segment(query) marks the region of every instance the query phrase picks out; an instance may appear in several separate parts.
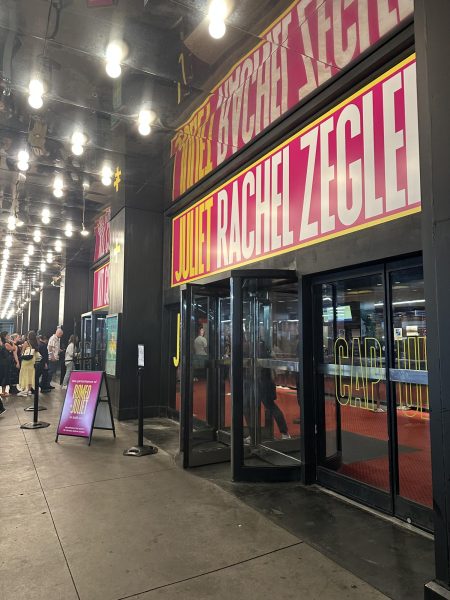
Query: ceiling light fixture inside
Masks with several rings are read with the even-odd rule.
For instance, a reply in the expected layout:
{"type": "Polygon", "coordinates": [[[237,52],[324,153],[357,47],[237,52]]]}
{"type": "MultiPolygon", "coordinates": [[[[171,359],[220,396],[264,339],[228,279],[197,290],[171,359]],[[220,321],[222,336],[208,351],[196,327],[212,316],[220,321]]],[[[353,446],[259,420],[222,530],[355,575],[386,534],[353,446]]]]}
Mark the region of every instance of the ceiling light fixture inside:
{"type": "Polygon", "coordinates": [[[29,84],[29,93],[28,102],[31,107],[37,110],[43,107],[43,101],[42,97],[44,93],[44,88],[43,84],[40,80],[36,79],[32,79],[29,84]]]}
{"type": "Polygon", "coordinates": [[[72,136],[71,140],[72,144],[72,153],[77,156],[83,155],[85,145],[87,140],[85,134],[79,131],[75,131],[72,136]]]}
{"type": "Polygon", "coordinates": [[[53,192],[54,196],[58,198],[62,197],[63,194],[64,182],[61,176],[56,174],[53,186],[53,192]]]}
{"type": "Polygon", "coordinates": [[[150,134],[151,130],[151,123],[153,123],[156,117],[155,113],[151,110],[147,109],[143,109],[139,112],[138,119],[138,130],[141,135],[146,136],[150,134]]]}
{"type": "Polygon", "coordinates": [[[65,230],[65,235],[68,237],[72,237],[73,231],[72,224],[69,222],[67,222],[65,230]]]}
{"type": "Polygon", "coordinates": [[[16,217],[13,215],[9,215],[7,220],[7,224],[8,230],[13,231],[15,230],[16,226],[16,217]]]}
{"type": "Polygon", "coordinates": [[[42,211],[42,215],[41,217],[42,223],[48,225],[50,222],[50,211],[48,208],[44,208],[42,211]]]}
{"type": "Polygon", "coordinates": [[[111,185],[112,181],[112,177],[113,173],[111,168],[109,165],[105,164],[102,169],[101,175],[102,185],[107,186],[111,185]]]}
{"type": "Polygon", "coordinates": [[[29,168],[29,155],[28,151],[24,150],[22,150],[18,152],[18,161],[17,166],[20,171],[27,171],[29,168]]]}
{"type": "Polygon", "coordinates": [[[120,64],[124,54],[123,49],[123,44],[120,42],[110,42],[106,50],[106,65],[105,69],[108,76],[114,79],[120,77],[122,70],[120,64]]]}
{"type": "Polygon", "coordinates": [[[220,39],[225,35],[226,29],[225,20],[228,15],[229,10],[227,4],[225,0],[212,0],[209,6],[208,12],[209,26],[209,32],[211,36],[215,39],[220,39]]]}

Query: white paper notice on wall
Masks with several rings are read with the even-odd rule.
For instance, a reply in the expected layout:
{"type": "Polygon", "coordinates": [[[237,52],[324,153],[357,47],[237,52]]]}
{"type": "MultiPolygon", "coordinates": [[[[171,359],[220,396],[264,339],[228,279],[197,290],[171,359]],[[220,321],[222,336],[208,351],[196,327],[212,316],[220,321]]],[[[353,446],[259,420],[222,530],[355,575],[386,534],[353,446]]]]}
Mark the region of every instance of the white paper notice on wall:
{"type": "Polygon", "coordinates": [[[145,365],[145,354],[144,345],[138,345],[138,367],[144,367],[145,365]]]}
{"type": "Polygon", "coordinates": [[[402,332],[402,328],[401,327],[397,327],[395,328],[394,329],[394,339],[395,341],[400,340],[403,338],[402,332]]]}

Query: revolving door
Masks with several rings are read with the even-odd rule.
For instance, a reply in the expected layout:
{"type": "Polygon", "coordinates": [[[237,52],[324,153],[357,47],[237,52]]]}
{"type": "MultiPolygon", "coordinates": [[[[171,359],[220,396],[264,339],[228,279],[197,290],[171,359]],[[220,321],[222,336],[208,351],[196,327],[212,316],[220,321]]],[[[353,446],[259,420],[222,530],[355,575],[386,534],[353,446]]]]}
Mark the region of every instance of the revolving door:
{"type": "Polygon", "coordinates": [[[188,285],[183,308],[182,437],[183,464],[187,467],[230,461],[233,480],[247,481],[291,480],[300,478],[301,455],[300,436],[300,408],[298,390],[299,344],[298,293],[295,272],[257,270],[234,272],[229,280],[208,286],[188,285]]]}

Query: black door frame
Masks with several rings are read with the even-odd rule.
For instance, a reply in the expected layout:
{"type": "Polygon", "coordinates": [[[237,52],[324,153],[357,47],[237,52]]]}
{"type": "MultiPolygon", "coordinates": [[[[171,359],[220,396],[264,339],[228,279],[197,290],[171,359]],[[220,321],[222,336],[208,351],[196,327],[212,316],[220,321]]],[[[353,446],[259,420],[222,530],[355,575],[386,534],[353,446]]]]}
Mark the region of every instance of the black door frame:
{"type": "Polygon", "coordinates": [[[313,371],[313,391],[315,411],[315,451],[312,455],[315,461],[316,481],[352,499],[413,523],[427,530],[432,531],[433,517],[432,510],[399,496],[398,449],[397,420],[393,404],[395,399],[393,387],[394,383],[390,381],[390,370],[394,365],[391,293],[390,276],[395,271],[422,266],[421,255],[407,258],[381,262],[363,267],[330,272],[312,277],[308,283],[312,309],[313,371]],[[361,276],[369,276],[375,274],[382,274],[384,289],[384,310],[386,345],[385,352],[386,382],[386,392],[388,407],[388,444],[390,492],[385,492],[318,465],[321,420],[320,415],[320,375],[315,366],[320,363],[321,331],[321,306],[318,302],[318,295],[316,291],[321,284],[361,276]]]}

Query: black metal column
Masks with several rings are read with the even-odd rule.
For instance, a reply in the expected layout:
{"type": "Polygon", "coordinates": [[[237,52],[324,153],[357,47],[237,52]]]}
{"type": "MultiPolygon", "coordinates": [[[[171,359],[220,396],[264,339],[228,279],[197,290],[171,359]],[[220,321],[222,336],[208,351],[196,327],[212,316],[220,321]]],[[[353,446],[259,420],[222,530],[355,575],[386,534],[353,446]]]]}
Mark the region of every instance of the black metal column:
{"type": "Polygon", "coordinates": [[[431,419],[431,439],[435,532],[436,579],[425,586],[425,598],[450,598],[450,410],[450,395],[448,390],[450,366],[450,320],[448,316],[450,297],[449,259],[450,255],[450,110],[450,80],[448,68],[448,57],[450,53],[449,25],[450,21],[450,2],[446,0],[415,0],[415,30],[417,61],[418,103],[421,171],[422,207],[422,231],[427,321],[427,341],[431,419]]]}

